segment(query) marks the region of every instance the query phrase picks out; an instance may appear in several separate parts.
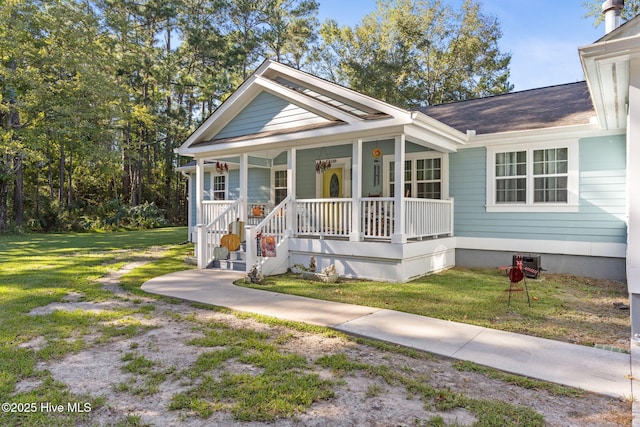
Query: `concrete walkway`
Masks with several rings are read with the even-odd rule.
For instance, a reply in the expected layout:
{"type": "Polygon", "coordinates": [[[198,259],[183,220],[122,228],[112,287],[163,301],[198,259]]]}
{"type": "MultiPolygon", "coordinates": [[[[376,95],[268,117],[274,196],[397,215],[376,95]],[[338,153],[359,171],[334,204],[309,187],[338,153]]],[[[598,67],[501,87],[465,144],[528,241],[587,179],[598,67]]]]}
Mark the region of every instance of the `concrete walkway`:
{"type": "Polygon", "coordinates": [[[640,372],[640,347],[632,343],[632,355],[490,329],[389,310],[318,300],[234,286],[232,282],[243,277],[244,273],[212,270],[189,270],[159,277],[146,282],[142,287],[146,292],[225,307],[235,310],[260,314],[282,319],[324,326],[345,332],[414,348],[436,354],[476,363],[520,375],[574,387],[601,394],[627,399],[638,393],[638,383],[632,376],[633,372],[640,372]]]}

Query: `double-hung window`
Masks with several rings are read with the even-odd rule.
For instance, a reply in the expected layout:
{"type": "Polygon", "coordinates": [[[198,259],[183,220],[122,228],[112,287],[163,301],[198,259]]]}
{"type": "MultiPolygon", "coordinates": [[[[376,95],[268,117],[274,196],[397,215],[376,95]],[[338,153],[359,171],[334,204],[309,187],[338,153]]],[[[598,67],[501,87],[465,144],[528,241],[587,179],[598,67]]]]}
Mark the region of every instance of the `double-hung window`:
{"type": "MultiPolygon", "coordinates": [[[[406,154],[404,173],[404,182],[403,189],[405,197],[436,199],[446,198],[446,183],[443,178],[446,173],[447,163],[446,161],[447,157],[438,152],[409,153],[406,154]]],[[[393,159],[394,156],[385,156],[385,168],[387,171],[385,182],[385,196],[394,197],[396,189],[395,176],[395,163],[393,159]]]]}
{"type": "Polygon", "coordinates": [[[487,147],[487,212],[509,211],[578,211],[578,144],[576,140],[561,143],[554,143],[493,147],[487,147]]]}
{"type": "Polygon", "coordinates": [[[212,200],[226,200],[226,175],[214,175],[213,178],[212,189],[211,194],[212,192],[212,200]]]}
{"type": "Polygon", "coordinates": [[[287,169],[277,169],[273,171],[274,175],[273,179],[274,185],[274,200],[276,206],[286,198],[288,193],[287,184],[287,169]]]}

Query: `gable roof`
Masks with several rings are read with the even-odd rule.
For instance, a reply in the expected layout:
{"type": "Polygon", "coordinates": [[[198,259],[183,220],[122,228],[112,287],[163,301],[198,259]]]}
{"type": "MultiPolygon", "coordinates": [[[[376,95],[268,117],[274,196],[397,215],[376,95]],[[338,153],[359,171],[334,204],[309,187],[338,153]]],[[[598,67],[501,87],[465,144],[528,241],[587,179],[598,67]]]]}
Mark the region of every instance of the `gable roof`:
{"type": "Polygon", "coordinates": [[[424,115],[397,107],[342,86],[274,61],[266,60],[199,128],[190,135],[177,151],[181,155],[198,157],[226,155],[266,148],[281,148],[295,146],[333,144],[358,139],[404,134],[414,142],[430,148],[453,151],[466,140],[464,134],[424,115]]]}
{"type": "Polygon", "coordinates": [[[477,99],[425,107],[421,112],[462,132],[469,130],[475,130],[476,134],[498,133],[566,126],[589,124],[591,118],[595,113],[586,82],[581,82],[551,86],[477,99]]]}

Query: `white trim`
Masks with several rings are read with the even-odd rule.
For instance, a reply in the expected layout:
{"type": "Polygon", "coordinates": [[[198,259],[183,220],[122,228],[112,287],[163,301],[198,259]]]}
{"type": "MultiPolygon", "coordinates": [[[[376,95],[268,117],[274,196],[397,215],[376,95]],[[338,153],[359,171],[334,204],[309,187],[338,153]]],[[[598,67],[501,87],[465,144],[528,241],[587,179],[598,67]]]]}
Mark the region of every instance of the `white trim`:
{"type": "Polygon", "coordinates": [[[564,140],[549,141],[538,143],[493,145],[486,147],[486,212],[578,212],[579,208],[579,139],[566,139],[564,140]],[[567,203],[534,203],[533,168],[533,150],[550,149],[552,148],[568,148],[568,154],[568,199],[567,203]],[[496,203],[495,198],[496,194],[495,159],[496,153],[507,152],[512,151],[527,151],[527,172],[526,176],[527,182],[526,203],[496,203]]]}
{"type": "Polygon", "coordinates": [[[626,253],[627,245],[623,243],[608,243],[573,241],[509,239],[472,237],[457,236],[455,248],[461,249],[516,252],[531,253],[554,254],[601,257],[616,258],[626,258],[626,253]]]}
{"type": "MultiPolygon", "coordinates": [[[[483,134],[469,135],[468,142],[464,148],[470,148],[487,147],[495,145],[535,143],[570,139],[577,139],[589,137],[608,136],[619,134],[625,132],[615,131],[603,130],[596,124],[589,124],[525,130],[483,134]]],[[[594,121],[597,118],[593,116],[594,121]]]]}
{"type": "MultiPolygon", "coordinates": [[[[437,158],[441,158],[441,200],[449,199],[449,154],[436,151],[424,151],[422,152],[406,153],[405,157],[405,161],[410,160],[412,161],[412,185],[416,183],[416,170],[415,163],[417,160],[437,158]]],[[[389,173],[390,163],[395,161],[395,155],[393,154],[383,155],[383,167],[381,172],[383,176],[382,183],[383,188],[382,193],[384,197],[389,197],[389,173]]]]}
{"type": "Polygon", "coordinates": [[[370,109],[380,111],[392,116],[409,116],[410,112],[348,88],[299,70],[293,68],[272,60],[266,60],[264,64],[255,72],[259,75],[269,77],[272,71],[280,75],[286,76],[290,80],[296,80],[304,85],[315,87],[325,92],[332,93],[334,97],[346,102],[347,101],[358,104],[370,109]]]}

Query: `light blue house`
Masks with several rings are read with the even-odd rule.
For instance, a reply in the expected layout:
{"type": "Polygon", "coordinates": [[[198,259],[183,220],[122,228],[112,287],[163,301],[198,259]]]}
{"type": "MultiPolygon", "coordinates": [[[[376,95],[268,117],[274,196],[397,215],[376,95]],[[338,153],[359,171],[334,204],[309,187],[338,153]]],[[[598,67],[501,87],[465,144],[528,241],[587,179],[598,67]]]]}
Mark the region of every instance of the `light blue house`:
{"type": "MultiPolygon", "coordinates": [[[[402,282],[456,265],[490,267],[509,264],[514,253],[539,253],[546,271],[627,280],[632,302],[632,313],[640,313],[640,259],[640,184],[640,139],[640,17],[636,17],[590,45],[578,48],[586,81],[407,111],[275,62],[267,61],[187,139],[178,152],[195,160],[179,169],[190,176],[190,233],[200,269],[210,265],[221,239],[238,218],[245,225],[246,259],[243,270],[257,264],[265,274],[282,272],[296,263],[306,264],[313,255],[320,269],[334,263],[340,275],[402,282]],[[275,242],[276,253],[259,253],[257,237],[275,242]]],[[[640,331],[634,314],[634,330],[640,331]]]]}

